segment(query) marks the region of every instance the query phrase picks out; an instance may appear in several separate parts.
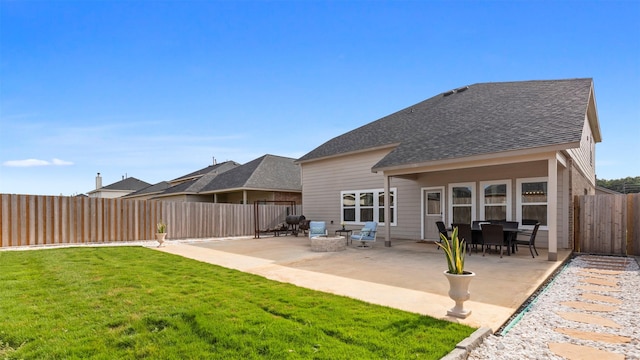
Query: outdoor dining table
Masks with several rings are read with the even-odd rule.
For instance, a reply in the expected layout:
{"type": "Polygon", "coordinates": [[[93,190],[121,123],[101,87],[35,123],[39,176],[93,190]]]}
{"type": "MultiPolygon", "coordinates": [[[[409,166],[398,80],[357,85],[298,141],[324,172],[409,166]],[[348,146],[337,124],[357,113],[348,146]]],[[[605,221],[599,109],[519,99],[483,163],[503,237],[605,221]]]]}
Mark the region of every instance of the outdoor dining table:
{"type": "MultiPolygon", "coordinates": [[[[507,255],[510,256],[512,252],[515,252],[515,243],[514,241],[518,233],[524,231],[524,230],[517,227],[510,226],[506,226],[503,224],[498,224],[503,226],[504,241],[507,248],[507,255]]],[[[474,238],[481,239],[482,237],[482,233],[481,224],[477,224],[476,226],[472,226],[471,231],[472,229],[472,235],[474,238]]],[[[483,242],[478,242],[481,244],[483,242]]]]}

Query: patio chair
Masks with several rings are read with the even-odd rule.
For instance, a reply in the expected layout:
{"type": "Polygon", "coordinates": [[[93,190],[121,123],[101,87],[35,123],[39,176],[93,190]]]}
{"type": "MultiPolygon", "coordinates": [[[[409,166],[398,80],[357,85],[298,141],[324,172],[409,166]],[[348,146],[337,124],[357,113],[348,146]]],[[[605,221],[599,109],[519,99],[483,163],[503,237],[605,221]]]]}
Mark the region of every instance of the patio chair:
{"type": "MultiPolygon", "coordinates": [[[[444,222],[440,221],[437,221],[436,224],[438,228],[439,234],[441,234],[445,236],[448,240],[451,240],[451,238],[445,225],[444,222]]],[[[442,243],[442,240],[440,236],[438,239],[439,244],[440,243],[442,243]]],[[[438,249],[440,248],[438,245],[438,249]]]]}
{"type": "Polygon", "coordinates": [[[535,247],[535,240],[540,223],[538,221],[534,226],[534,228],[530,235],[528,239],[520,239],[516,238],[513,242],[514,242],[516,251],[517,251],[517,246],[520,245],[526,245],[528,246],[530,251],[533,258],[535,258],[534,254],[534,250],[536,255],[538,255],[537,250],[535,247]]]}
{"type": "Polygon", "coordinates": [[[372,243],[376,241],[378,222],[365,222],[364,227],[359,231],[355,231],[351,236],[351,241],[359,241],[362,243],[357,247],[362,248],[368,248],[372,247],[366,243],[372,243]]]}
{"type": "Polygon", "coordinates": [[[500,248],[500,256],[502,259],[503,253],[504,237],[503,230],[503,226],[495,224],[481,224],[482,231],[483,245],[483,255],[484,257],[486,248],[490,249],[492,245],[499,246],[500,248]]]}
{"type": "Polygon", "coordinates": [[[454,224],[452,224],[452,228],[458,228],[458,235],[459,239],[463,239],[465,241],[465,245],[468,253],[470,254],[470,245],[472,244],[473,238],[472,233],[472,229],[470,224],[458,223],[454,224]]]}
{"type": "Polygon", "coordinates": [[[326,236],[328,233],[326,226],[326,223],[323,221],[310,221],[309,224],[309,238],[315,237],[318,236],[326,236]]]}

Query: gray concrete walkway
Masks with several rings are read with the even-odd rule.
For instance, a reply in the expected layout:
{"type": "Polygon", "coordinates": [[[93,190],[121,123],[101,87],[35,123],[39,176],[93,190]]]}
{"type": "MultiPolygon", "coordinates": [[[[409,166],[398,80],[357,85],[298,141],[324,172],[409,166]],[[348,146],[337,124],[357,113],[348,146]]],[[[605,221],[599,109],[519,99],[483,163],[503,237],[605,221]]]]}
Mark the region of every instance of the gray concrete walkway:
{"type": "Polygon", "coordinates": [[[347,246],[346,250],[337,252],[312,252],[309,239],[305,237],[281,236],[280,237],[219,239],[184,241],[169,241],[158,250],[233,269],[262,276],[266,278],[303,287],[362,300],[368,302],[478,327],[488,327],[495,331],[503,325],[517,310],[520,306],[570,255],[570,250],[560,251],[556,262],[547,261],[546,249],[539,249],[540,256],[533,259],[526,247],[515,254],[501,257],[495,253],[485,255],[472,253],[466,260],[465,269],[477,273],[471,284],[471,298],[464,306],[473,312],[466,320],[450,317],[445,314],[454,304],[448,296],[448,282],[442,273],[447,269],[444,253],[433,244],[407,240],[395,240],[389,248],[379,241],[370,249],[358,249],[354,244],[347,246]]]}

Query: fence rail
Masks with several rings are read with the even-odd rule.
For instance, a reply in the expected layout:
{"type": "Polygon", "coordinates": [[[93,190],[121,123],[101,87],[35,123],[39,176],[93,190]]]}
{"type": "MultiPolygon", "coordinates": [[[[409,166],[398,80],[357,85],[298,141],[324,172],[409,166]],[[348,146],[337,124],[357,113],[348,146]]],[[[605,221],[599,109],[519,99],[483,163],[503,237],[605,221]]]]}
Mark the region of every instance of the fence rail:
{"type": "MultiPolygon", "coordinates": [[[[0,194],[0,247],[39,245],[76,244],[146,240],[154,239],[157,223],[161,220],[167,224],[168,239],[176,239],[242,236],[254,235],[254,205],[200,203],[196,202],[175,202],[151,200],[134,200],[116,199],[0,194]]],[[[260,223],[270,228],[283,221],[289,213],[295,214],[299,207],[292,210],[290,206],[276,205],[261,205],[260,223]]]]}
{"type": "Polygon", "coordinates": [[[626,195],[590,195],[576,196],[574,203],[574,247],[577,252],[617,255],[640,255],[640,194],[628,194],[626,195]]]}

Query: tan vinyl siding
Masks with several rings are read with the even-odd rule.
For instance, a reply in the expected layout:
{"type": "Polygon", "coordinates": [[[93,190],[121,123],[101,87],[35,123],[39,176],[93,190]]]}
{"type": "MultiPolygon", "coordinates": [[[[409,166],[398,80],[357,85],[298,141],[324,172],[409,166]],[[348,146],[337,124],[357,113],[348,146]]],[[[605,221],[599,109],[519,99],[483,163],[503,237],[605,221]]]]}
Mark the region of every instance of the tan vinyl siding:
{"type": "MultiPolygon", "coordinates": [[[[340,192],[346,190],[384,189],[384,179],[382,174],[372,173],[370,168],[390,151],[386,149],[372,152],[345,156],[306,163],[302,163],[303,203],[303,213],[308,220],[325,221],[330,232],[339,228],[341,219],[341,205],[340,192]]],[[[392,238],[420,238],[420,217],[419,212],[420,206],[419,189],[414,182],[392,177],[391,188],[397,188],[396,196],[397,226],[392,226],[392,238]],[[413,209],[418,209],[417,214],[413,209]]],[[[351,229],[360,229],[360,225],[346,225],[351,229]]],[[[380,236],[382,236],[384,227],[380,226],[380,236]]]]}
{"type": "MultiPolygon", "coordinates": [[[[592,132],[586,117],[585,116],[585,121],[581,140],[580,144],[580,148],[570,149],[566,151],[574,161],[575,165],[586,178],[592,186],[595,186],[595,144],[592,132]]],[[[583,194],[575,194],[579,196],[583,194]]]]}
{"type": "MultiPolygon", "coordinates": [[[[516,179],[521,178],[547,177],[547,161],[532,161],[530,162],[454,170],[420,174],[418,180],[419,188],[426,187],[445,187],[445,193],[444,199],[445,223],[450,224],[448,184],[453,183],[466,183],[471,182],[475,183],[476,216],[480,216],[480,208],[481,204],[480,199],[480,181],[504,180],[506,179],[511,181],[511,219],[516,220],[516,197],[517,191],[516,179]]],[[[536,244],[546,249],[548,242],[548,232],[545,230],[540,230],[537,237],[536,244]]],[[[559,248],[565,248],[569,247],[567,237],[564,233],[559,233],[559,248]]],[[[567,212],[558,208],[558,224],[562,224],[565,220],[561,219],[562,215],[567,212]]],[[[558,197],[562,198],[567,190],[559,189],[558,197]]],[[[560,207],[567,206],[561,200],[557,205],[560,207]]],[[[562,189],[565,185],[565,181],[559,180],[562,189]]],[[[419,203],[415,211],[420,212],[420,207],[419,203]]],[[[415,196],[419,202],[419,196],[415,196]]]]}
{"type": "MultiPolygon", "coordinates": [[[[449,203],[449,183],[474,183],[475,205],[476,217],[480,216],[480,181],[507,180],[511,182],[511,205],[510,220],[516,220],[517,207],[517,179],[526,178],[547,177],[548,164],[546,159],[527,162],[452,170],[420,173],[404,177],[391,177],[390,188],[396,188],[396,225],[391,228],[392,239],[421,239],[422,215],[421,210],[422,188],[444,187],[443,208],[445,215],[445,223],[450,224],[449,203]]],[[[340,191],[351,190],[384,189],[383,174],[371,173],[370,168],[386,154],[388,150],[377,151],[310,162],[302,164],[303,200],[303,213],[309,220],[326,221],[330,233],[340,227],[341,218],[340,191]]],[[[559,164],[558,193],[558,248],[570,248],[567,221],[567,209],[570,203],[568,170],[559,164]]],[[[543,248],[548,246],[548,230],[539,230],[536,244],[543,248]]],[[[380,227],[380,235],[384,235],[384,227],[380,227]]],[[[357,224],[346,228],[359,229],[357,224]]]]}
{"type": "Polygon", "coordinates": [[[371,167],[381,159],[389,150],[345,156],[302,164],[303,204],[303,214],[308,220],[325,221],[329,229],[339,228],[341,216],[340,201],[340,191],[347,190],[383,188],[383,175],[371,173],[371,167]]]}

